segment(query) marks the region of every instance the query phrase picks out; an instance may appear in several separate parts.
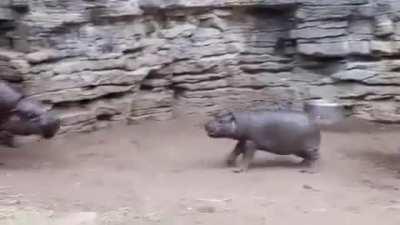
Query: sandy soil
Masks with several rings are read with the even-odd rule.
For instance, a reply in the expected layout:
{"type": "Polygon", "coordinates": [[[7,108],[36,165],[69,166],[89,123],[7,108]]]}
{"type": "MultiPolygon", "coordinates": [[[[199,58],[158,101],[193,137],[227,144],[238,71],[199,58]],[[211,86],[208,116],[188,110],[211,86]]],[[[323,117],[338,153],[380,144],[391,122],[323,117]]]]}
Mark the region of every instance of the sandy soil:
{"type": "Polygon", "coordinates": [[[0,151],[0,222],[8,218],[5,213],[7,209],[22,210],[34,209],[49,212],[48,217],[63,213],[84,212],[96,212],[98,224],[183,224],[187,225],[198,224],[242,225],[287,224],[373,224],[398,225],[400,221],[400,149],[399,129],[382,126],[360,126],[349,123],[334,130],[323,132],[322,157],[314,173],[306,173],[297,166],[299,159],[289,156],[277,156],[262,152],[256,153],[256,160],[248,173],[235,174],[223,164],[225,156],[234,146],[234,142],[229,140],[211,140],[205,134],[199,120],[182,119],[168,122],[147,122],[130,126],[120,126],[90,134],[77,135],[23,145],[18,149],[0,151]]]}

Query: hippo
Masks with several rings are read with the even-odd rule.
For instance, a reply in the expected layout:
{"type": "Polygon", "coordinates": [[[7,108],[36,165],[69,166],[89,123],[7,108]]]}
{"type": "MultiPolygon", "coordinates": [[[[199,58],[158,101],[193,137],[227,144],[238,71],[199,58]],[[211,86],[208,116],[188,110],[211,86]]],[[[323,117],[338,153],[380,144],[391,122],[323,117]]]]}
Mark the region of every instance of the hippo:
{"type": "Polygon", "coordinates": [[[32,99],[27,99],[18,91],[5,82],[0,82],[0,143],[9,147],[15,147],[14,140],[14,135],[21,135],[25,136],[30,135],[39,135],[46,139],[49,139],[55,136],[60,127],[60,120],[53,112],[47,111],[41,103],[32,99]]]}
{"type": "Polygon", "coordinates": [[[259,150],[281,155],[294,155],[303,159],[302,164],[310,166],[319,159],[319,151],[321,139],[321,131],[318,125],[307,113],[287,110],[280,110],[276,111],[256,111],[234,112],[229,112],[217,114],[213,119],[205,123],[204,127],[208,136],[212,138],[226,138],[238,141],[234,149],[227,157],[226,162],[228,166],[234,166],[236,160],[239,155],[243,154],[243,160],[239,167],[234,169],[235,172],[242,172],[247,171],[256,151],[259,150]]]}

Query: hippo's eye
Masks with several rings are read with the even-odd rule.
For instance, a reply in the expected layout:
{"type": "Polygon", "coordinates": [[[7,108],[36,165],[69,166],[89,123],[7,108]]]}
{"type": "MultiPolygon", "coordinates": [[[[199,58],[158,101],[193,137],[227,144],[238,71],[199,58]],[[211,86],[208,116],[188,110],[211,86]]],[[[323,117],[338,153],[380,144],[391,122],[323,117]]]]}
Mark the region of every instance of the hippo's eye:
{"type": "Polygon", "coordinates": [[[27,119],[32,120],[37,120],[38,118],[35,113],[27,113],[24,115],[27,119]]]}
{"type": "Polygon", "coordinates": [[[33,117],[29,118],[29,122],[30,121],[35,123],[40,121],[40,118],[38,117],[33,117]]]}

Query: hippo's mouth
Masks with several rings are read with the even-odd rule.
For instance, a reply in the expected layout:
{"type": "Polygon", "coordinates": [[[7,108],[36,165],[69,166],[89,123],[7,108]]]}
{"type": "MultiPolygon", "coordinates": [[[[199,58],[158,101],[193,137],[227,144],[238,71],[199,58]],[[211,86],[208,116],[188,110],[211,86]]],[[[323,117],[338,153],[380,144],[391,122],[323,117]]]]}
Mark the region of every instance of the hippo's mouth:
{"type": "Polygon", "coordinates": [[[216,134],[211,132],[207,132],[207,135],[210,137],[215,137],[216,135],[216,134]]]}
{"type": "Polygon", "coordinates": [[[205,128],[206,134],[207,132],[208,137],[218,137],[219,129],[218,129],[214,126],[211,124],[206,124],[204,128],[205,128]]]}
{"type": "Polygon", "coordinates": [[[218,133],[215,131],[211,130],[207,130],[207,135],[210,137],[218,137],[218,133]]]}
{"type": "Polygon", "coordinates": [[[211,131],[213,130],[211,129],[207,126],[205,126],[205,130],[208,136],[210,136],[210,137],[214,135],[215,132],[211,131]]]}

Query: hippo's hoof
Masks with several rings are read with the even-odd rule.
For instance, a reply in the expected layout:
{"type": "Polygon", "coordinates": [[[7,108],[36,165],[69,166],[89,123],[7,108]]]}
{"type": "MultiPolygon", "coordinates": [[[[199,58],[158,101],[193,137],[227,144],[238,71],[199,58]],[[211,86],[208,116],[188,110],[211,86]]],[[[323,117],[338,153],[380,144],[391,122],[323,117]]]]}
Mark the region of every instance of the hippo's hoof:
{"type": "Polygon", "coordinates": [[[18,147],[17,143],[16,143],[13,135],[6,133],[5,132],[4,136],[2,132],[2,136],[0,138],[0,145],[1,145],[11,148],[16,148],[18,147]]]}
{"type": "Polygon", "coordinates": [[[299,165],[303,167],[313,167],[316,162],[316,160],[307,159],[303,159],[300,163],[299,165]]]}
{"type": "Polygon", "coordinates": [[[299,165],[301,166],[299,167],[305,167],[305,169],[300,170],[301,173],[314,174],[318,172],[317,169],[317,160],[304,159],[299,165]]]}
{"type": "Polygon", "coordinates": [[[230,158],[226,160],[226,165],[230,167],[235,166],[236,165],[236,161],[234,159],[230,159],[230,158]]]}
{"type": "Polygon", "coordinates": [[[236,168],[235,167],[232,171],[235,173],[243,173],[247,171],[247,169],[240,167],[236,168]]]}
{"type": "Polygon", "coordinates": [[[303,169],[299,171],[300,173],[309,174],[315,174],[318,172],[312,169],[303,169]]]}
{"type": "Polygon", "coordinates": [[[303,159],[305,160],[302,160],[299,164],[299,166],[304,167],[308,167],[312,165],[312,162],[309,160],[303,159]]]}

